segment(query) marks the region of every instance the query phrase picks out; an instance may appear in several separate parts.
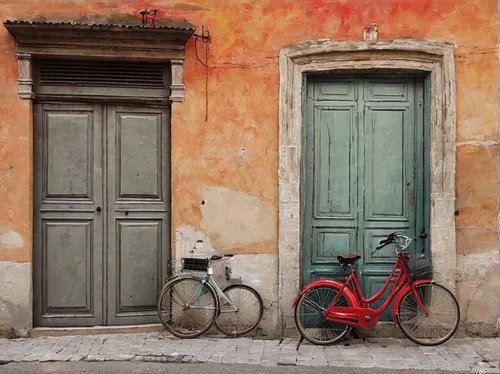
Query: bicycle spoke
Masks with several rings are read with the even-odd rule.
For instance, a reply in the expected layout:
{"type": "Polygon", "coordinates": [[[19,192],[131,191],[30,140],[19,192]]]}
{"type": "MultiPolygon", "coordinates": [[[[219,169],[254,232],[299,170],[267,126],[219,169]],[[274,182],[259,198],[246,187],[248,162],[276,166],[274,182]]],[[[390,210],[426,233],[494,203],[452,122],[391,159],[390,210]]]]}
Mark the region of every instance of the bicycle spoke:
{"type": "Polygon", "coordinates": [[[193,278],[185,278],[173,282],[162,292],[161,301],[158,314],[165,328],[177,337],[194,337],[199,335],[206,331],[211,325],[215,317],[216,309],[215,297],[206,286],[200,280],[193,278]]]}
{"type": "Polygon", "coordinates": [[[455,299],[448,291],[441,286],[431,283],[418,285],[415,290],[416,296],[410,291],[404,296],[399,305],[398,319],[400,328],[412,340],[420,344],[431,345],[440,344],[450,338],[455,332],[459,322],[459,309],[455,299]],[[425,312],[417,302],[416,297],[424,307],[425,312]]]}
{"type": "MultiPolygon", "coordinates": [[[[332,286],[318,286],[311,289],[300,298],[295,308],[295,320],[300,333],[309,341],[316,344],[328,344],[339,340],[349,331],[349,326],[341,323],[325,320],[323,314],[336,296],[339,290],[332,286]]],[[[336,301],[335,306],[348,306],[347,300],[342,296],[336,301]]]]}
{"type": "Polygon", "coordinates": [[[216,327],[221,331],[226,334],[234,336],[238,336],[250,331],[257,326],[262,316],[263,308],[262,303],[254,290],[247,286],[241,285],[231,286],[224,290],[224,294],[227,299],[221,306],[221,313],[216,321],[216,327]]]}

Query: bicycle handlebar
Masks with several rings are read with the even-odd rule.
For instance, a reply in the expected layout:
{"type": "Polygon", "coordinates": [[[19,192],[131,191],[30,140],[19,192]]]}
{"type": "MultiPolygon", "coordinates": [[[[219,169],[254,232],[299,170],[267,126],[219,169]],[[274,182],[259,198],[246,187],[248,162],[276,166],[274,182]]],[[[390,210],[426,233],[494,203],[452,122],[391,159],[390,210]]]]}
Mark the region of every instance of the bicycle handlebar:
{"type": "Polygon", "coordinates": [[[382,248],[388,245],[393,243],[396,237],[396,233],[392,233],[385,239],[380,241],[380,245],[376,247],[377,250],[382,248]]]}
{"type": "Polygon", "coordinates": [[[401,233],[394,232],[394,233],[389,234],[387,238],[380,241],[380,245],[376,247],[376,248],[372,253],[372,255],[378,250],[390,244],[395,243],[396,243],[396,253],[401,253],[401,251],[406,249],[408,247],[412,240],[411,238],[401,233]]]}

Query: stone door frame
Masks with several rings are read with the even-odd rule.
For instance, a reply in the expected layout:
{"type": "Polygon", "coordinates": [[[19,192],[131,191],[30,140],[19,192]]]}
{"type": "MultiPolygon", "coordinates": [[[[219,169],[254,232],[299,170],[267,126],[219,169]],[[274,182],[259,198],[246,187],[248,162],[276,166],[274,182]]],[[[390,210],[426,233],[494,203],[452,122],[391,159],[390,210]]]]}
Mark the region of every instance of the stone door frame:
{"type": "Polygon", "coordinates": [[[401,73],[427,74],[430,79],[430,159],[430,222],[429,233],[435,279],[454,290],[455,284],[456,249],[455,222],[455,144],[456,122],[454,45],[450,43],[424,40],[399,39],[380,41],[373,43],[323,40],[303,42],[283,48],[280,53],[279,148],[279,227],[278,240],[279,262],[279,298],[281,318],[284,329],[294,327],[292,303],[299,291],[300,284],[301,226],[300,186],[302,170],[301,149],[303,118],[303,92],[306,75],[316,73],[340,74],[385,71],[401,73]]]}

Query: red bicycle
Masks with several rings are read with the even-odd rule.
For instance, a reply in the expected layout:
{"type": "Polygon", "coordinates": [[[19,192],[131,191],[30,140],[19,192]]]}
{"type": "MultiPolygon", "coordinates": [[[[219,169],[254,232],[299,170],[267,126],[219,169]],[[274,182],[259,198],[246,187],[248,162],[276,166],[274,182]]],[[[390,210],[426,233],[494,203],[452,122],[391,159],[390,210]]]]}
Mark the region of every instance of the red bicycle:
{"type": "Polygon", "coordinates": [[[356,254],[337,255],[338,261],[348,273],[344,283],[334,280],[320,279],[305,286],[293,303],[295,310],[295,321],[300,334],[311,343],[325,345],[337,342],[347,335],[353,325],[369,329],[378,323],[378,317],[390,304],[394,300],[392,311],[395,322],[406,336],[415,343],[428,346],[442,344],[452,337],[458,329],[460,318],[459,305],[454,295],[446,288],[429,279],[418,279],[419,265],[426,264],[424,255],[417,251],[411,252],[407,250],[413,239],[401,233],[392,233],[376,247],[375,251],[395,242],[396,248],[397,260],[383,287],[371,298],[364,297],[358,280],[351,266],[362,257],[356,254]],[[370,305],[382,296],[392,282],[393,284],[391,291],[384,303],[377,309],[371,309],[370,305]]]}

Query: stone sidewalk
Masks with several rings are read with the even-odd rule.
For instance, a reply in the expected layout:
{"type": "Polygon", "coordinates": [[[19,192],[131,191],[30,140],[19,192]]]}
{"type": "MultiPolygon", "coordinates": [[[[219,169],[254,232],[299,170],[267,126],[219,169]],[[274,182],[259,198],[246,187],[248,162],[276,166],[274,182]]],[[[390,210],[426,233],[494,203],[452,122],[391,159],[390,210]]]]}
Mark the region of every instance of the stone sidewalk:
{"type": "Polygon", "coordinates": [[[370,338],[364,342],[360,340],[348,340],[339,344],[325,347],[312,345],[298,339],[268,340],[260,340],[249,338],[214,338],[206,337],[189,340],[181,340],[166,336],[160,333],[130,334],[48,337],[31,339],[0,340],[0,363],[16,362],[79,361],[141,361],[164,362],[201,363],[207,362],[252,364],[265,366],[292,365],[368,368],[372,367],[394,369],[422,369],[456,371],[469,371],[475,373],[500,373],[498,368],[500,356],[500,338],[492,339],[454,339],[443,345],[435,347],[421,347],[403,339],[378,339],[370,338]]]}

